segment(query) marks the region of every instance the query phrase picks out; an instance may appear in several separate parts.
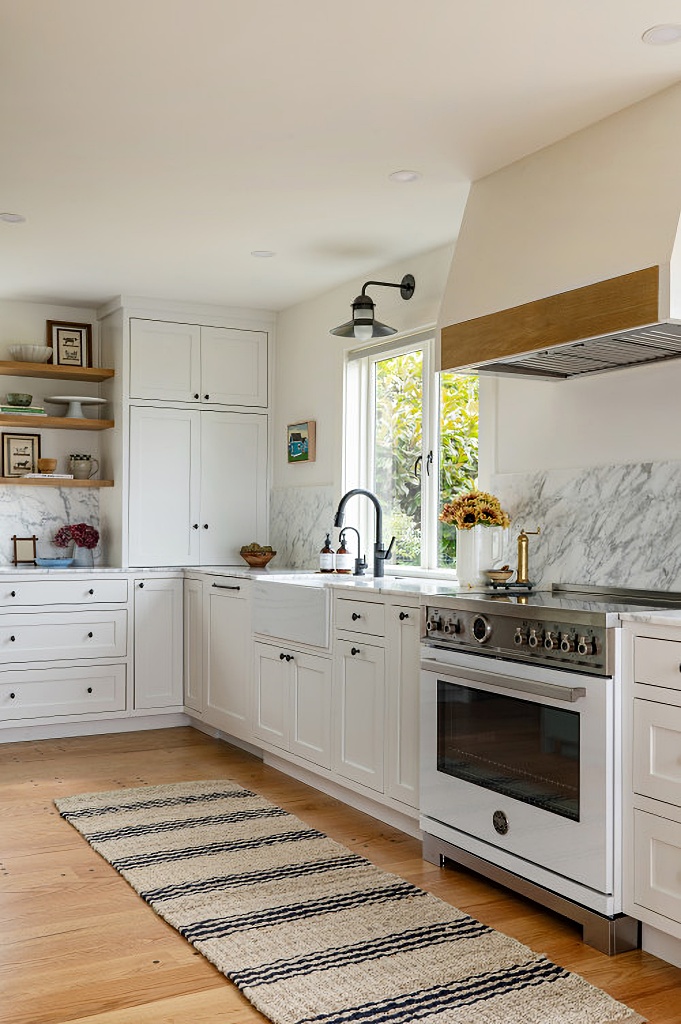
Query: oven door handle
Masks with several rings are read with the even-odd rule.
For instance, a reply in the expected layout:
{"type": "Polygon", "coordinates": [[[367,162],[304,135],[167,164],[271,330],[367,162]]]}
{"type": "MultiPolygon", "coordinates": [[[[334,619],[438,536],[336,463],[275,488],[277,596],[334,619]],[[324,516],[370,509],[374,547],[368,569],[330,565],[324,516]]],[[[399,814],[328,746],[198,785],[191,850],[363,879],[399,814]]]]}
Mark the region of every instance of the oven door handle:
{"type": "Polygon", "coordinates": [[[565,702],[573,703],[586,696],[586,687],[571,687],[516,678],[501,678],[496,674],[474,669],[462,669],[457,666],[446,665],[439,661],[426,659],[421,661],[421,668],[426,671],[435,672],[444,676],[451,676],[455,673],[461,672],[461,677],[455,676],[463,683],[467,679],[492,685],[498,688],[524,692],[565,702]]]}

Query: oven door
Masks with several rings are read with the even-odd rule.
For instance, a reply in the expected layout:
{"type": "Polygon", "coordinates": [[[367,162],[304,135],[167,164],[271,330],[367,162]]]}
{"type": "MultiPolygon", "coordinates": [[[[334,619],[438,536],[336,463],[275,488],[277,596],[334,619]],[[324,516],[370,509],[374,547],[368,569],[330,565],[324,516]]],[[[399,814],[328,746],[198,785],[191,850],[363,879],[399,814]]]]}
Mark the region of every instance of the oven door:
{"type": "Polygon", "coordinates": [[[424,644],[421,665],[422,716],[421,791],[422,829],[529,878],[545,881],[546,871],[608,895],[614,891],[614,733],[613,680],[454,652],[436,651],[424,644]]]}

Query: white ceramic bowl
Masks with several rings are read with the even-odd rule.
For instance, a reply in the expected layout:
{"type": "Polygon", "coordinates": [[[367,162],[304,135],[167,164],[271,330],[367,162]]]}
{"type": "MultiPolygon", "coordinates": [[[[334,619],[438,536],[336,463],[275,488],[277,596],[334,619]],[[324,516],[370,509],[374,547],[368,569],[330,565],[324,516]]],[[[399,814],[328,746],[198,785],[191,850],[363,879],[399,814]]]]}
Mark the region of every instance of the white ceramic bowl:
{"type": "Polygon", "coordinates": [[[24,361],[40,363],[48,362],[52,358],[53,350],[51,347],[31,344],[19,344],[10,346],[10,354],[13,361],[24,361]]]}

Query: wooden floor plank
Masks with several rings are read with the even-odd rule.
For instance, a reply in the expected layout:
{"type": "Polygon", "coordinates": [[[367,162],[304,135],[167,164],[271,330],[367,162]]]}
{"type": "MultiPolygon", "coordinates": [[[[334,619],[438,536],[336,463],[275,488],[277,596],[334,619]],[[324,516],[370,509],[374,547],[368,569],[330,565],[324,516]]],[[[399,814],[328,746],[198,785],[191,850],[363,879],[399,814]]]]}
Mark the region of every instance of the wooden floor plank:
{"type": "Polygon", "coordinates": [[[53,799],[71,794],[199,779],[228,778],[257,791],[388,871],[398,874],[497,929],[516,938],[626,1002],[654,1024],[681,1023],[681,972],[640,950],[610,958],[582,944],[578,926],[464,869],[442,869],[423,861],[418,841],[266,766],[256,758],[188,727],[166,730],[0,745],[0,921],[0,1023],[8,1024],[256,1024],[264,1020],[223,977],[176,932],[161,920],[55,811],[53,799]]]}

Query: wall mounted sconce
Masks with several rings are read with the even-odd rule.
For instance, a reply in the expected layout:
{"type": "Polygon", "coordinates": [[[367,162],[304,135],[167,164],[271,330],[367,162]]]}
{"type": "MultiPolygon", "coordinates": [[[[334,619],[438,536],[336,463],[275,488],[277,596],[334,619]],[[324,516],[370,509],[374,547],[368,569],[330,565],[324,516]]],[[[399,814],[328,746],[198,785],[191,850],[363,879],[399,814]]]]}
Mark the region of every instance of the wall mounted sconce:
{"type": "Polygon", "coordinates": [[[414,293],[415,287],[415,278],[407,273],[399,283],[395,283],[376,281],[368,281],[363,285],[361,294],[352,301],[352,319],[330,331],[331,334],[342,337],[355,338],[360,341],[367,341],[373,338],[381,338],[397,333],[396,329],[377,321],[374,316],[375,305],[370,296],[366,294],[366,289],[370,286],[377,286],[399,288],[401,297],[408,301],[414,293]]]}

